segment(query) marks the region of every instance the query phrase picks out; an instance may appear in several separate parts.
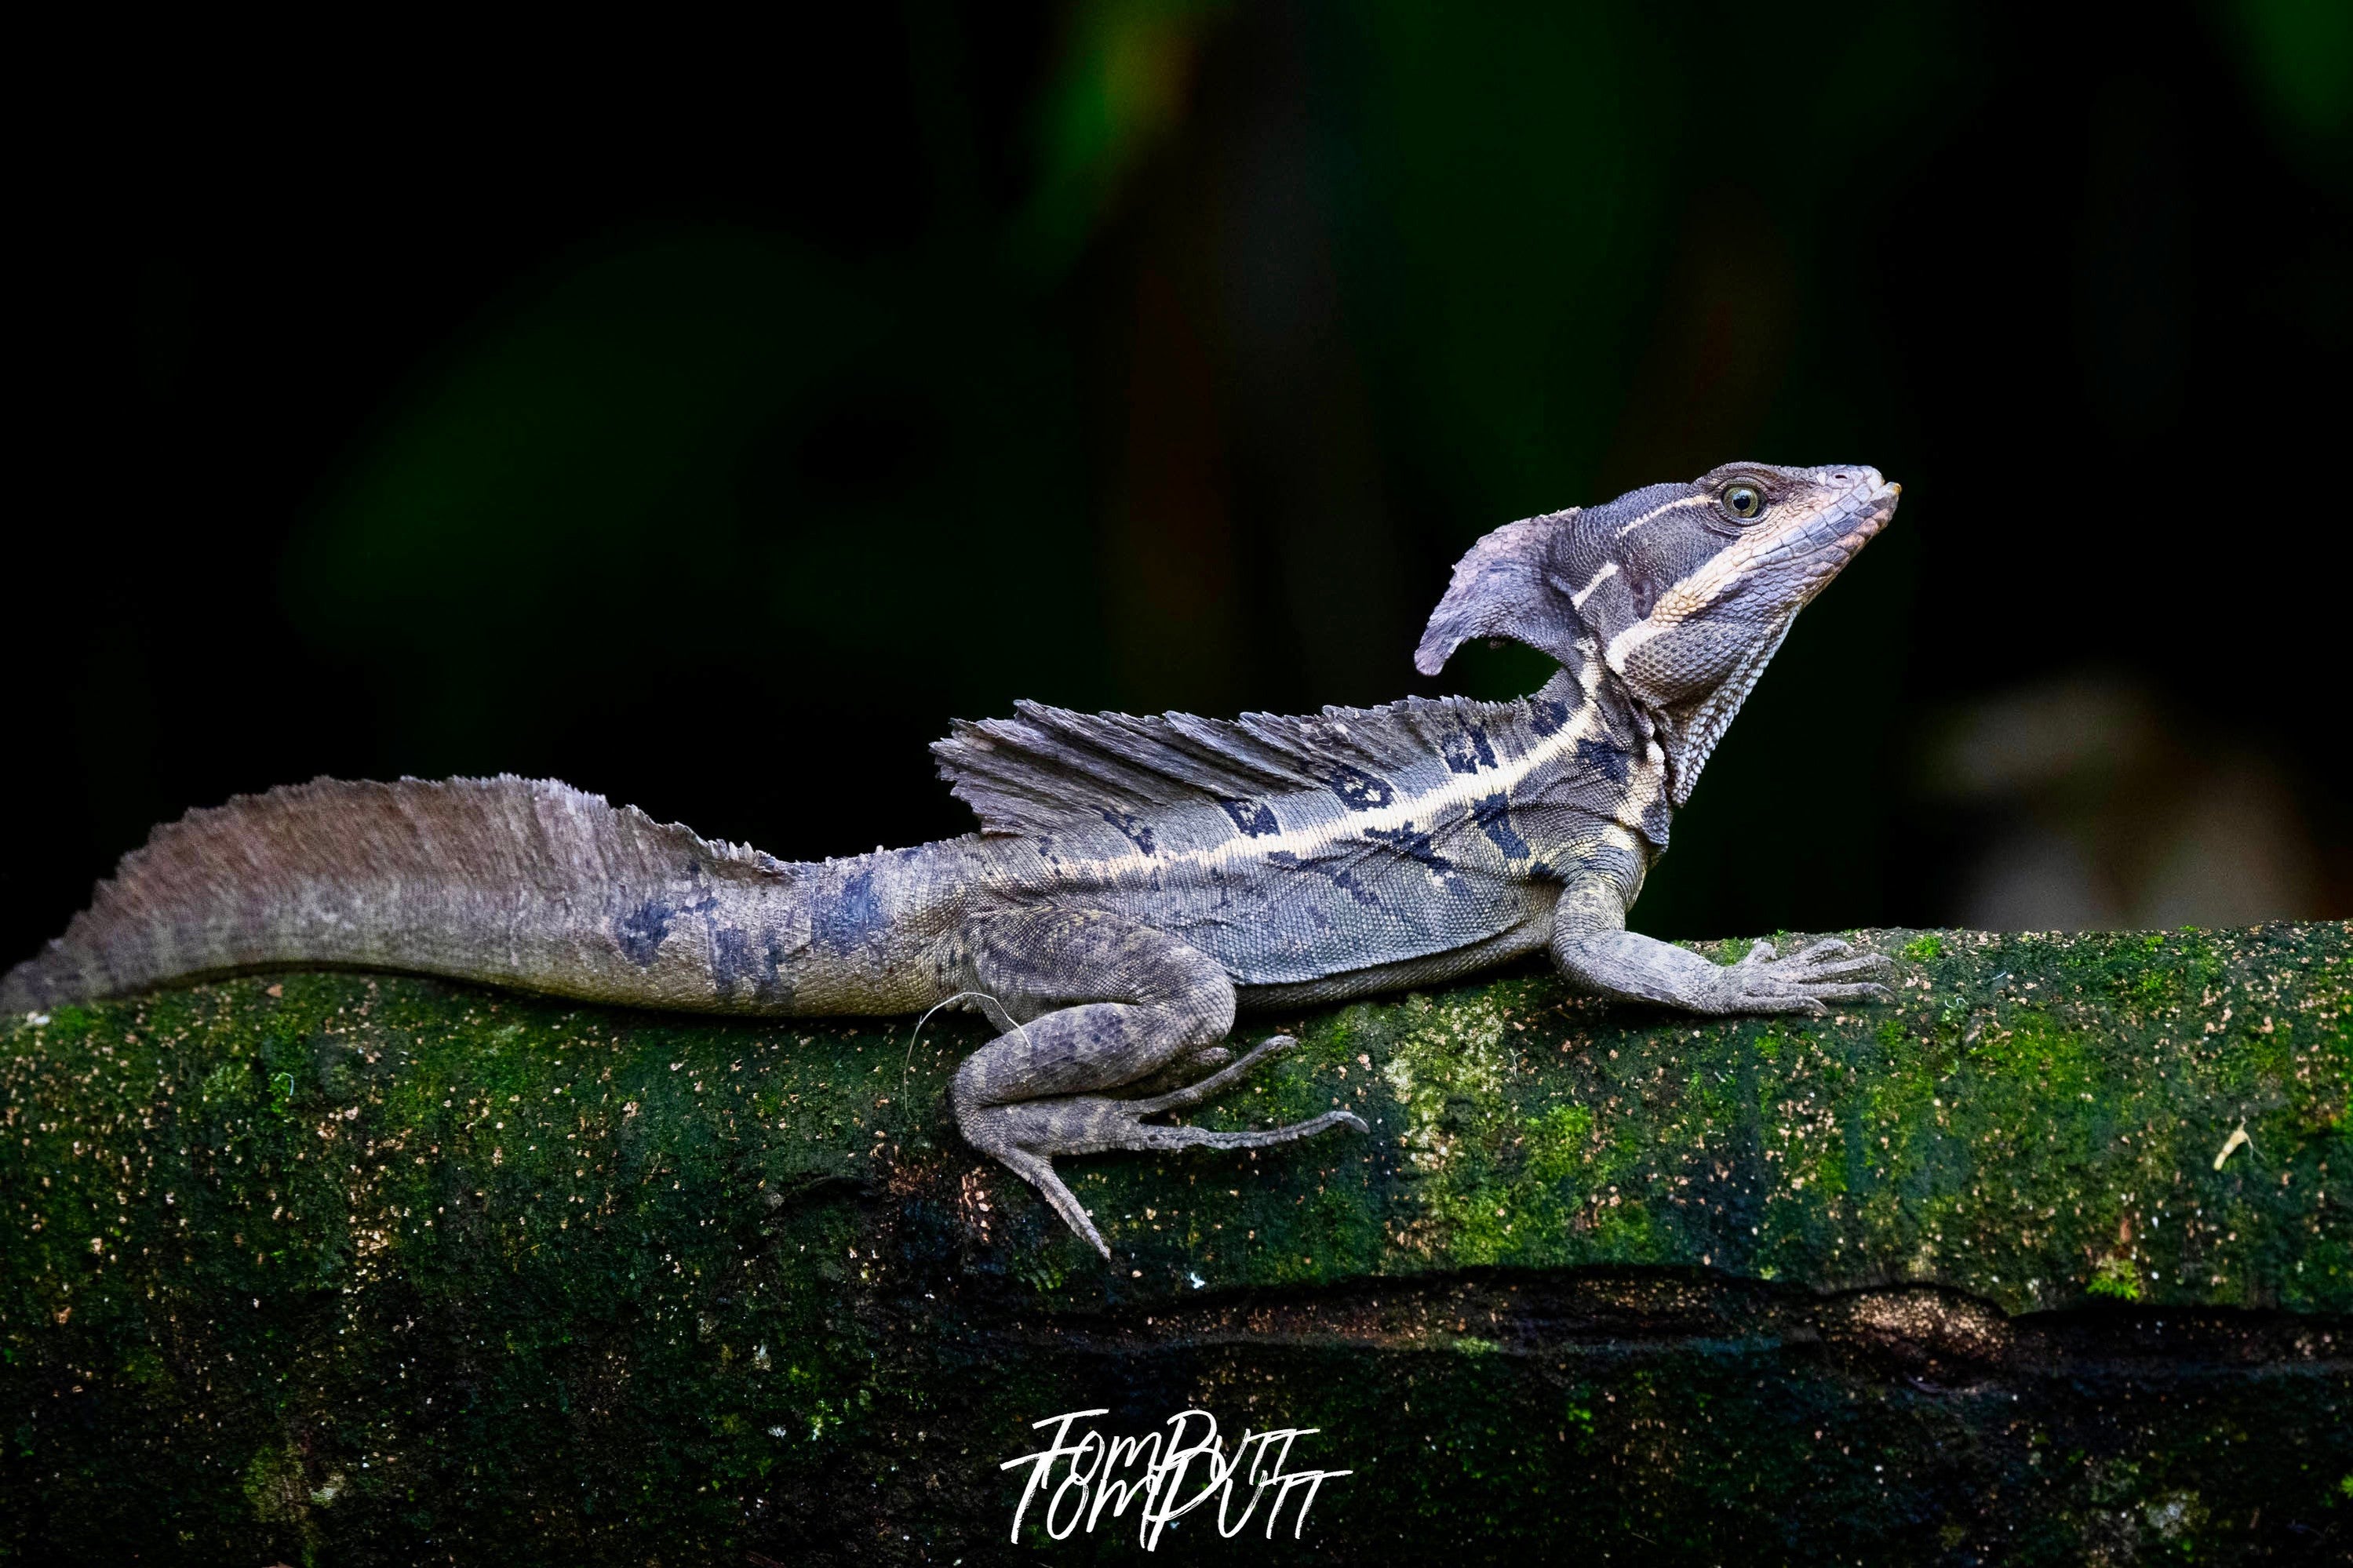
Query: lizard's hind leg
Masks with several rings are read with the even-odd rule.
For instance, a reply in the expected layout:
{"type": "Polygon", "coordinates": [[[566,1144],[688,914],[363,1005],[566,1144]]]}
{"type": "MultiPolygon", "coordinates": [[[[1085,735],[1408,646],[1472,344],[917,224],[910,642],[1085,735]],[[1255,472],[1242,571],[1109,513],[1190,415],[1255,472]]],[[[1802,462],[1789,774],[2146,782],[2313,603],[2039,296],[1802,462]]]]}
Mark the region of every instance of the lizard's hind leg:
{"type": "Polygon", "coordinates": [[[1085,910],[1040,910],[988,917],[969,931],[970,984],[997,997],[1019,1024],[961,1063],[951,1091],[959,1126],[968,1142],[1036,1186],[1065,1221],[1108,1258],[1110,1251],[1083,1209],[1053,1169],[1053,1156],[1119,1150],[1265,1146],[1363,1121],[1346,1112],[1333,1112],[1287,1127],[1247,1133],[1145,1124],[1142,1118],[1193,1105],[1219,1091],[1293,1042],[1280,1036],[1194,1085],[1149,1099],[1124,1100],[1100,1093],[1141,1080],[1223,1038],[1232,1024],[1234,1001],[1230,980],[1214,961],[1170,935],[1123,918],[1085,910]]]}

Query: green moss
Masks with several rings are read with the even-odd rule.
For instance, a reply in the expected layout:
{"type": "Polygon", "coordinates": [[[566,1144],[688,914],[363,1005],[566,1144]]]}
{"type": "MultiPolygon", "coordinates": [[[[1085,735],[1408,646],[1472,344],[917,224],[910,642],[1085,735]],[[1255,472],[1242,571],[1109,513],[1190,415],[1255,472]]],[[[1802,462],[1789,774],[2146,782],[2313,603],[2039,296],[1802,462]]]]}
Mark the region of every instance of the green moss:
{"type": "Polygon", "coordinates": [[[2140,1301],[2143,1293],[2137,1270],[2128,1258],[2112,1256],[2100,1260],[2086,1286],[2088,1294],[2132,1301],[2140,1301]]]}
{"type": "MultiPolygon", "coordinates": [[[[1127,1406],[1325,1426],[1369,1480],[1332,1525],[1342,1543],[1468,1539],[1533,1550],[1528,1497],[1603,1541],[1677,1542],[1660,1561],[1921,1553],[1975,1517],[1943,1510],[1935,1456],[1981,1452],[2067,1552],[2066,1518],[2131,1510],[2147,1538],[2196,1544],[2224,1530],[2237,1454],[2348,1426],[2320,1379],[2099,1414],[2054,1405],[2037,1417],[2088,1455],[2063,1475],[1954,1400],[1849,1373],[1737,1314],[1677,1349],[1605,1360],[1532,1345],[1530,1323],[1599,1321],[1646,1289],[1834,1292],[1917,1280],[2020,1314],[2047,1309],[2353,1311],[2348,928],[2325,925],[2148,939],[1868,935],[1908,965],[1895,1004],[1810,1021],[1693,1020],[1600,1005],[1533,976],[1283,1020],[1303,1044],[1201,1121],[1264,1126],[1345,1104],[1373,1129],[1278,1151],[1063,1162],[1117,1254],[1109,1270],[1021,1184],[962,1148],[944,1107],[947,1074],[986,1031],[934,1023],[911,1053],[904,1025],[734,1025],[607,1012],[413,981],[309,973],[241,982],[0,1024],[0,1514],[93,1562],[127,1539],[178,1561],[414,1561],[427,1534],[467,1556],[592,1562],[794,1553],[787,1523],[843,1510],[928,1525],[944,1557],[982,1549],[941,1521],[1000,1519],[994,1458],[1110,1373],[1127,1406]],[[1517,1319],[1513,1298],[1584,1279],[1614,1294],[1517,1319]],[[1912,1465],[1907,1493],[1827,1447],[1912,1465]],[[2242,1117],[2253,1145],[2212,1161],[2242,1117]]],[[[2295,1461],[2321,1478],[2347,1468],[2316,1447],[2295,1461]]]]}

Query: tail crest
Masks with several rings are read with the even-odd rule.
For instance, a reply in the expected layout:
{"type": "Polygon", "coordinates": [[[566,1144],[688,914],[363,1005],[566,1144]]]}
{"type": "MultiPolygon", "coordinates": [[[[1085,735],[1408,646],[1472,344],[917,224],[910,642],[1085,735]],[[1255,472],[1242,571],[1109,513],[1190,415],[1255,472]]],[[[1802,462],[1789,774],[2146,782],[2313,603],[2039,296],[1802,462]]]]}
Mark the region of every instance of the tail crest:
{"type": "Polygon", "coordinates": [[[245,970],[306,963],[416,971],[623,1003],[707,1008],[729,1001],[723,989],[714,1000],[704,943],[667,943],[672,923],[734,884],[765,884],[789,893],[797,868],[745,847],[713,841],[554,781],[501,777],[376,783],[319,779],[193,811],[129,854],[59,939],[0,979],[0,1011],[25,1011],[245,970]]]}

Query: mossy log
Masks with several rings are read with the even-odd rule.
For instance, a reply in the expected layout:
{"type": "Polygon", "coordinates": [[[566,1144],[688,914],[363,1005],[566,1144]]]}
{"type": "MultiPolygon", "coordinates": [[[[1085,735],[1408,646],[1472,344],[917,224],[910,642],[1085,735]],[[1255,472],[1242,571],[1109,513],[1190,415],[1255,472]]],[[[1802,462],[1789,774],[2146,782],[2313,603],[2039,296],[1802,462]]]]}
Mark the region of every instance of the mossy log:
{"type": "Polygon", "coordinates": [[[944,1108],[946,1074],[987,1032],[974,1021],[733,1024],[602,1010],[404,978],[312,973],[244,980],[0,1023],[0,1560],[244,1563],[986,1562],[1113,1558],[1139,1551],[1138,1505],[1049,1542],[1050,1480],[1010,1540],[1040,1419],[1087,1408],[1104,1434],[1139,1436],[1191,1406],[1242,1429],[1305,1428],[1288,1466],[1334,1468],[1304,1520],[1219,1540],[1213,1507],[1176,1519],[1155,1545],[1184,1559],[1512,1560],[1560,1552],[1636,1562],[2329,1560],[2353,1542],[2353,927],[2331,924],[2116,937],[1862,932],[1904,968],[1897,1003],[1814,1020],[1697,1021],[1580,1000],[1537,973],[1287,1019],[1302,1046],[1200,1120],[1258,1126],[1347,1105],[1373,1129],[1273,1151],[1066,1162],[1116,1255],[1105,1267],[1026,1187],[961,1144],[944,1108]]]}

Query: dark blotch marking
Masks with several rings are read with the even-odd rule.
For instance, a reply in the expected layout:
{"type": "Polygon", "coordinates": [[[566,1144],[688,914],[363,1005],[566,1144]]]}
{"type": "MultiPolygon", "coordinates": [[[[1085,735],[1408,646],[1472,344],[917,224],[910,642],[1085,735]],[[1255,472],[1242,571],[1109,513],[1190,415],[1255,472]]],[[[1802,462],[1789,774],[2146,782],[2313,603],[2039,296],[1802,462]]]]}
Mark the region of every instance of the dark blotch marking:
{"type": "Polygon", "coordinates": [[[1570,716],[1570,709],[1565,704],[1552,700],[1531,700],[1531,727],[1538,736],[1549,736],[1556,732],[1566,725],[1570,716]]]}
{"type": "Polygon", "coordinates": [[[1375,893],[1361,883],[1348,870],[1342,868],[1328,873],[1335,885],[1345,891],[1360,905],[1372,908],[1381,908],[1380,900],[1375,893]]]}
{"type": "Polygon", "coordinates": [[[1220,798],[1219,804],[1243,834],[1250,837],[1268,836],[1280,833],[1280,826],[1271,809],[1261,802],[1249,799],[1220,798]]]}
{"type": "Polygon", "coordinates": [[[614,919],[613,937],[625,956],[642,969],[651,967],[678,912],[670,903],[651,899],[614,919]]]}
{"type": "Polygon", "coordinates": [[[1508,797],[1502,792],[1478,799],[1472,805],[1472,820],[1510,860],[1526,858],[1533,855],[1532,848],[1517,832],[1510,819],[1508,797]]]}
{"type": "Polygon", "coordinates": [[[1576,753],[1577,764],[1583,769],[1604,775],[1615,784],[1624,786],[1630,776],[1630,757],[1625,751],[1607,743],[1588,739],[1577,742],[1576,753]]]}
{"type": "Polygon", "coordinates": [[[1300,863],[1299,857],[1291,851],[1272,851],[1268,854],[1267,859],[1270,864],[1288,868],[1299,867],[1300,863]]]}
{"type": "Polygon", "coordinates": [[[712,962],[716,994],[722,999],[733,998],[740,987],[760,1001],[778,1000],[789,993],[779,973],[784,954],[782,945],[774,936],[761,937],[732,926],[712,931],[712,962]]]}
{"type": "Polygon", "coordinates": [[[1409,824],[1395,829],[1365,831],[1366,838],[1388,846],[1405,854],[1408,858],[1438,872],[1449,872],[1454,868],[1454,863],[1435,849],[1430,834],[1417,830],[1409,824]]]}
{"type": "Polygon", "coordinates": [[[1355,767],[1342,764],[1330,774],[1327,781],[1328,788],[1353,810],[1368,810],[1387,807],[1395,798],[1394,789],[1388,782],[1355,767]]]}
{"type": "Polygon", "coordinates": [[[1450,770],[1456,773],[1470,773],[1496,767],[1496,758],[1487,738],[1477,725],[1465,724],[1445,739],[1441,745],[1441,752],[1450,770]]]}
{"type": "Polygon", "coordinates": [[[1155,839],[1152,828],[1139,817],[1130,813],[1105,810],[1101,813],[1104,820],[1119,829],[1143,855],[1151,856],[1155,853],[1155,839]]]}
{"type": "Polygon", "coordinates": [[[836,952],[848,952],[864,944],[884,923],[871,870],[861,870],[850,876],[835,897],[818,899],[812,912],[812,938],[816,943],[836,952]]]}

